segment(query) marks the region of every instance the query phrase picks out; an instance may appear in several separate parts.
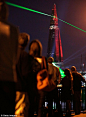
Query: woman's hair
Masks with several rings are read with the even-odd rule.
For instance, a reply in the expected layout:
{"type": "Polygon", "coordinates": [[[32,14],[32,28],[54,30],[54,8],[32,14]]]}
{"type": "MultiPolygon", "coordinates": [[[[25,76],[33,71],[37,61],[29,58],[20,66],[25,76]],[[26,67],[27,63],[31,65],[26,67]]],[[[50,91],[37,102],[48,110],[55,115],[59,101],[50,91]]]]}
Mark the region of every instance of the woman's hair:
{"type": "Polygon", "coordinates": [[[31,42],[29,45],[29,52],[32,56],[36,57],[40,57],[42,54],[42,45],[40,41],[36,39],[32,41],[31,42]]]}
{"type": "Polygon", "coordinates": [[[65,75],[67,76],[71,79],[73,77],[71,72],[70,69],[66,68],[64,71],[65,75]]]}

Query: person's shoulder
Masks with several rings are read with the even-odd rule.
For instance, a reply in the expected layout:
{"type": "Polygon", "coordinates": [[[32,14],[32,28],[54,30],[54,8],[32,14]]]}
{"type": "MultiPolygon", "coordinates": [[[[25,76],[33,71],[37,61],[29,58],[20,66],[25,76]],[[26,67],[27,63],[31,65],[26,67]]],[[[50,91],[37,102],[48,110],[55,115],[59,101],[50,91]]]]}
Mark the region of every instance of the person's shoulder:
{"type": "Polygon", "coordinates": [[[15,39],[15,37],[17,38],[19,36],[19,27],[9,22],[6,22],[6,24],[10,26],[11,36],[13,35],[15,39]],[[16,37],[17,36],[17,37],[16,37]]]}
{"type": "Polygon", "coordinates": [[[78,73],[79,78],[82,79],[83,79],[83,77],[81,73],[78,73]]]}
{"type": "Polygon", "coordinates": [[[78,72],[74,71],[73,70],[72,75],[78,75],[78,72]]]}
{"type": "Polygon", "coordinates": [[[81,79],[83,77],[81,73],[77,72],[74,72],[73,75],[73,77],[80,78],[81,79]]]}
{"type": "Polygon", "coordinates": [[[16,41],[16,39],[18,43],[19,32],[19,28],[16,26],[7,21],[0,21],[4,29],[7,30],[4,32],[8,33],[6,31],[9,31],[10,39],[12,38],[12,40],[16,41]]]}
{"type": "Polygon", "coordinates": [[[56,70],[57,70],[57,66],[56,68],[53,64],[53,68],[56,70]]]}
{"type": "Polygon", "coordinates": [[[82,74],[78,72],[77,71],[77,75],[81,77],[82,77],[82,74]]]}
{"type": "Polygon", "coordinates": [[[59,68],[53,65],[54,69],[57,69],[55,70],[59,71],[59,68]]]}
{"type": "Polygon", "coordinates": [[[20,54],[20,59],[28,59],[28,53],[26,51],[22,50],[20,54]]]}
{"type": "Polygon", "coordinates": [[[55,68],[56,70],[57,67],[52,64],[53,68],[55,68]]]}
{"type": "Polygon", "coordinates": [[[17,30],[18,28],[18,27],[7,21],[0,21],[2,23],[5,25],[7,25],[11,28],[13,28],[17,30]]]}
{"type": "Polygon", "coordinates": [[[54,68],[54,66],[50,63],[48,63],[48,67],[50,67],[54,68]]]}
{"type": "Polygon", "coordinates": [[[15,32],[18,33],[19,33],[19,29],[18,26],[15,25],[9,22],[5,22],[10,26],[11,32],[12,30],[15,34],[15,32]]]}
{"type": "Polygon", "coordinates": [[[18,27],[8,21],[2,21],[3,23],[10,26],[11,27],[17,28],[18,27]]]}

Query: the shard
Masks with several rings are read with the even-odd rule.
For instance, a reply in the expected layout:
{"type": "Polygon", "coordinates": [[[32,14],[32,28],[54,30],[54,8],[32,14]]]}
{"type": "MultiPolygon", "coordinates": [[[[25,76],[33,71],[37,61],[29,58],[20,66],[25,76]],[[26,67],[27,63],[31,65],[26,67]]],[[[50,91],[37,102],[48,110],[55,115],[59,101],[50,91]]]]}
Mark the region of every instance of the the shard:
{"type": "Polygon", "coordinates": [[[56,8],[56,6],[54,3],[54,9],[53,7],[51,17],[49,31],[48,47],[47,54],[47,58],[51,56],[52,57],[54,58],[54,62],[63,62],[63,57],[62,46],[61,42],[60,31],[58,25],[58,20],[56,8]]]}

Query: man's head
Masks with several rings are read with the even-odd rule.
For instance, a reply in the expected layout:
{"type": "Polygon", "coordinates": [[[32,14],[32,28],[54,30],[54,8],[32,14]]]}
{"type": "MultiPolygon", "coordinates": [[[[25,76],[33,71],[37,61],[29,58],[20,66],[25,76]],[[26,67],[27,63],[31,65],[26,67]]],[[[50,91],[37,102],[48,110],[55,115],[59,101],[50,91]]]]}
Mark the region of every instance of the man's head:
{"type": "Polygon", "coordinates": [[[25,49],[25,48],[30,40],[30,35],[26,33],[22,32],[24,33],[20,33],[19,36],[19,47],[23,49],[25,49]]]}
{"type": "Polygon", "coordinates": [[[71,69],[72,72],[76,71],[76,67],[74,66],[72,66],[71,69]]]}
{"type": "Polygon", "coordinates": [[[51,65],[53,61],[54,63],[54,58],[53,57],[49,57],[48,59],[48,63],[51,63],[51,65]]]}
{"type": "Polygon", "coordinates": [[[0,0],[0,20],[5,20],[3,21],[7,20],[9,12],[8,9],[8,7],[4,0],[0,0]]]}
{"type": "Polygon", "coordinates": [[[42,45],[40,41],[36,39],[36,40],[31,41],[30,45],[29,46],[29,54],[34,57],[40,57],[42,54],[42,45]]]}

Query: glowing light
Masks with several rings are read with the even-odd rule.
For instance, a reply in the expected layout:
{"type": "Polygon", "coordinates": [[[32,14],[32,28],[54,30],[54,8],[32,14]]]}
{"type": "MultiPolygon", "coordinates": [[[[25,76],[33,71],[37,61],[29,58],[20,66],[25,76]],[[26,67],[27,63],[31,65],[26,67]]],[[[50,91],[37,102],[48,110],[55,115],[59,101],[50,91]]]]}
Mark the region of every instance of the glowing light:
{"type": "Polygon", "coordinates": [[[52,64],[56,67],[58,67],[61,75],[61,78],[64,78],[65,76],[64,71],[58,66],[53,62],[52,64]]]}
{"type": "MultiPolygon", "coordinates": [[[[5,3],[8,4],[8,5],[20,8],[26,10],[37,13],[48,16],[53,17],[53,16],[48,14],[37,11],[32,9],[28,8],[15,4],[8,2],[5,3]]],[[[58,18],[58,20],[59,20],[73,27],[86,33],[86,31],[80,28],[69,23],[63,20],[58,18]]],[[[55,18],[55,17],[54,16],[54,18],[55,18]]]]}
{"type": "Polygon", "coordinates": [[[58,29],[58,26],[52,25],[51,25],[49,29],[52,29],[50,30],[54,29],[58,29]]]}
{"type": "Polygon", "coordinates": [[[60,68],[59,68],[61,75],[62,79],[63,78],[67,75],[65,75],[63,70],[60,68]]]}

